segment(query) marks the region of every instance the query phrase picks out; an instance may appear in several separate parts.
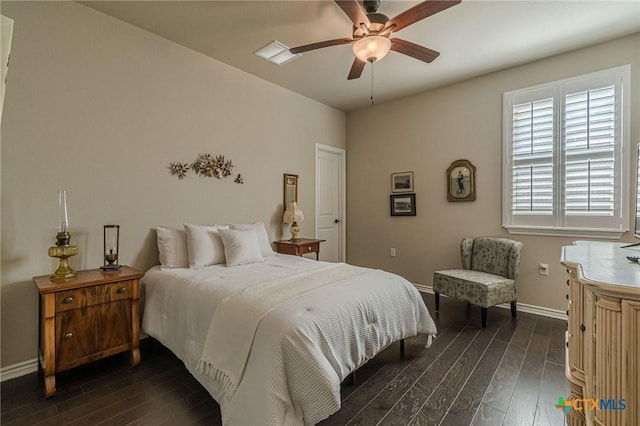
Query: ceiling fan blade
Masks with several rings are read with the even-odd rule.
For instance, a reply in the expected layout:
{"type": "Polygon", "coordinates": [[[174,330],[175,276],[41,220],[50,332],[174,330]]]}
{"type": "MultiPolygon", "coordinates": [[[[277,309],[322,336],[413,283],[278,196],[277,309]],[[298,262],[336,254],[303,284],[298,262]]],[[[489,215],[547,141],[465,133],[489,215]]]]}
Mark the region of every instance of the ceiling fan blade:
{"type": "Polygon", "coordinates": [[[360,24],[364,23],[368,29],[371,25],[370,21],[366,14],[362,8],[356,0],[334,0],[338,5],[342,9],[352,22],[355,27],[360,28],[360,24]]]}
{"type": "Polygon", "coordinates": [[[351,68],[348,76],[348,80],[356,79],[360,77],[364,68],[366,62],[362,61],[357,58],[354,58],[354,61],[351,68]]]}
{"type": "Polygon", "coordinates": [[[312,50],[318,49],[331,46],[345,44],[353,42],[354,40],[350,38],[342,38],[340,39],[336,39],[323,41],[301,46],[290,48],[289,51],[293,54],[297,54],[312,50]]]}
{"type": "Polygon", "coordinates": [[[390,39],[391,43],[391,50],[410,56],[414,58],[425,62],[430,63],[438,57],[440,53],[433,50],[405,40],[396,38],[390,39]]]}
{"type": "Polygon", "coordinates": [[[462,0],[427,0],[399,14],[395,17],[390,19],[386,26],[389,27],[395,24],[394,32],[399,30],[416,22],[440,12],[461,3],[462,0]]]}

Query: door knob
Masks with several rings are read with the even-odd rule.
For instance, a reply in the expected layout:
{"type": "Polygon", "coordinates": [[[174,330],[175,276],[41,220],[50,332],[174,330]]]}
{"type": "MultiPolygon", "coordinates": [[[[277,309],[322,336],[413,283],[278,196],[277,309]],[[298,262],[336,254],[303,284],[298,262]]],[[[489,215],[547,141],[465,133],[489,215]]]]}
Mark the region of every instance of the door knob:
{"type": "Polygon", "coordinates": [[[336,224],[340,223],[341,221],[339,219],[335,219],[334,222],[336,224]]]}

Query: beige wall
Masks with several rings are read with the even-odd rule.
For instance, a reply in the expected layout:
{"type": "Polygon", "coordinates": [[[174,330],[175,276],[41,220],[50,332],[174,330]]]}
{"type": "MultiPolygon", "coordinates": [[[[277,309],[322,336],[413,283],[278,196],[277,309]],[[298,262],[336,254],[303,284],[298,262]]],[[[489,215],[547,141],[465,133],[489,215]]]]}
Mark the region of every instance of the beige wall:
{"type": "MultiPolygon", "coordinates": [[[[179,227],[185,222],[204,224],[255,221],[267,222],[272,239],[281,237],[282,181],[284,172],[300,174],[300,200],[305,212],[313,213],[315,142],[344,148],[347,141],[345,114],[72,2],[2,2],[2,13],[15,20],[10,73],[1,128],[2,269],[1,274],[1,354],[3,367],[37,358],[38,297],[31,277],[53,272],[56,262],[46,256],[55,239],[56,191],[61,188],[68,190],[72,243],[80,247],[80,254],[71,260],[72,268],[89,270],[102,264],[102,225],[112,223],[121,225],[121,262],[143,269],[158,262],[151,228],[159,225],[179,227]],[[226,155],[244,177],[244,185],[234,184],[232,177],[221,181],[190,176],[182,182],[167,173],[170,161],[188,162],[204,152],[226,155]]],[[[308,214],[301,231],[306,235],[314,231],[314,214],[308,214]]]]}
{"type": "MultiPolygon", "coordinates": [[[[1,367],[35,359],[37,343],[37,293],[30,278],[54,271],[56,262],[45,255],[55,238],[55,193],[60,187],[68,190],[72,240],[82,252],[70,262],[76,269],[95,268],[101,263],[102,224],[120,223],[122,261],[144,270],[157,261],[151,228],[159,225],[179,227],[184,222],[205,223],[261,220],[267,222],[272,238],[279,238],[283,172],[301,174],[301,205],[313,212],[314,146],[316,142],[344,148],[348,143],[348,262],[393,270],[420,284],[430,285],[433,270],[458,266],[458,241],[465,235],[509,235],[500,227],[501,183],[501,107],[502,92],[631,62],[634,83],[640,81],[640,34],[479,78],[346,115],[75,3],[1,2],[2,13],[15,20],[11,69],[5,101],[1,133],[1,367]],[[204,151],[228,156],[245,178],[245,185],[190,176],[182,182],[169,175],[166,166],[173,161],[190,161],[204,151]],[[470,203],[447,203],[444,170],[458,158],[468,158],[477,168],[477,201],[470,203]],[[418,217],[389,217],[390,173],[409,170],[415,173],[418,217]],[[397,248],[397,258],[389,257],[389,247],[397,248]]],[[[519,290],[521,302],[564,310],[564,269],[557,263],[561,246],[571,243],[571,238],[516,236],[526,244],[519,290]],[[538,262],[550,264],[550,277],[537,276],[538,262]]],[[[637,86],[633,88],[631,143],[640,142],[640,98],[637,86]]],[[[302,229],[310,234],[315,227],[310,214],[302,229]]]]}
{"type": "MultiPolygon", "coordinates": [[[[348,234],[347,259],[351,263],[388,269],[403,275],[415,283],[431,286],[433,270],[460,267],[459,242],[465,236],[510,236],[501,226],[502,96],[503,92],[569,77],[628,63],[632,64],[631,143],[634,147],[640,140],[640,33],[629,37],[498,72],[393,102],[358,110],[347,115],[348,162],[347,166],[348,234]],[[477,168],[477,199],[473,202],[447,203],[445,171],[456,159],[469,159],[477,168]],[[417,217],[389,217],[390,173],[414,170],[417,217]],[[397,256],[393,258],[389,255],[391,246],[397,249],[397,256]]],[[[559,263],[561,248],[577,238],[568,238],[513,235],[525,244],[518,287],[519,302],[564,311],[566,307],[565,271],[559,263]],[[549,263],[550,276],[538,276],[538,263],[549,263]]],[[[627,165],[635,166],[636,154],[633,148],[627,165]]],[[[636,185],[631,185],[631,204],[635,199],[633,192],[636,185]]],[[[633,241],[628,232],[623,240],[633,241]]],[[[631,205],[630,216],[636,215],[631,205]]]]}

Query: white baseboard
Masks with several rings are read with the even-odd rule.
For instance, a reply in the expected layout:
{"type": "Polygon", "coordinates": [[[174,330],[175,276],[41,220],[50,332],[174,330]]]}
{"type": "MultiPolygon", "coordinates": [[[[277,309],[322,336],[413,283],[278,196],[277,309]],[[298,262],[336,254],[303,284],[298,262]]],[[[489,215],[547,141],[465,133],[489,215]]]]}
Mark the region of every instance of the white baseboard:
{"type": "Polygon", "coordinates": [[[26,361],[16,364],[5,367],[0,369],[0,382],[2,382],[23,376],[32,373],[37,372],[38,366],[38,358],[26,361]]]}
{"type": "MultiPolygon", "coordinates": [[[[542,316],[566,321],[568,318],[565,311],[558,310],[534,305],[526,304],[518,302],[517,305],[517,310],[523,312],[542,316]]],[[[414,285],[420,292],[433,294],[433,290],[432,287],[414,283],[414,285]]],[[[510,309],[510,304],[506,303],[497,305],[497,307],[506,309],[510,309]]],[[[447,297],[446,295],[442,295],[440,296],[447,297]]]]}
{"type": "MultiPolygon", "coordinates": [[[[20,377],[37,371],[38,358],[5,367],[0,369],[0,382],[20,377]]],[[[563,320],[567,321],[567,314],[563,311],[528,304],[518,303],[517,306],[519,311],[542,316],[563,320]]],[[[414,283],[414,285],[420,292],[433,294],[432,287],[414,283]]],[[[510,309],[510,305],[505,303],[506,304],[497,305],[498,308],[510,309]]],[[[442,295],[444,297],[448,296],[442,295]]]]}
{"type": "MultiPolygon", "coordinates": [[[[30,360],[19,363],[2,368],[0,368],[0,382],[24,376],[31,373],[37,372],[38,368],[38,364],[39,360],[37,358],[30,360]]],[[[141,331],[141,341],[149,336],[141,331]]]]}

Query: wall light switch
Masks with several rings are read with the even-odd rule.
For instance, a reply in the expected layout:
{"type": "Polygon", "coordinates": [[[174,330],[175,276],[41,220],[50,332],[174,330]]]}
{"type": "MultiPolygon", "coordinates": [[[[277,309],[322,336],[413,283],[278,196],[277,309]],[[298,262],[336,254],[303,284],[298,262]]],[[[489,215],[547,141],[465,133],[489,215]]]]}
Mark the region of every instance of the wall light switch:
{"type": "Polygon", "coordinates": [[[396,249],[394,248],[390,248],[390,255],[391,257],[395,257],[396,255],[396,249]]]}

